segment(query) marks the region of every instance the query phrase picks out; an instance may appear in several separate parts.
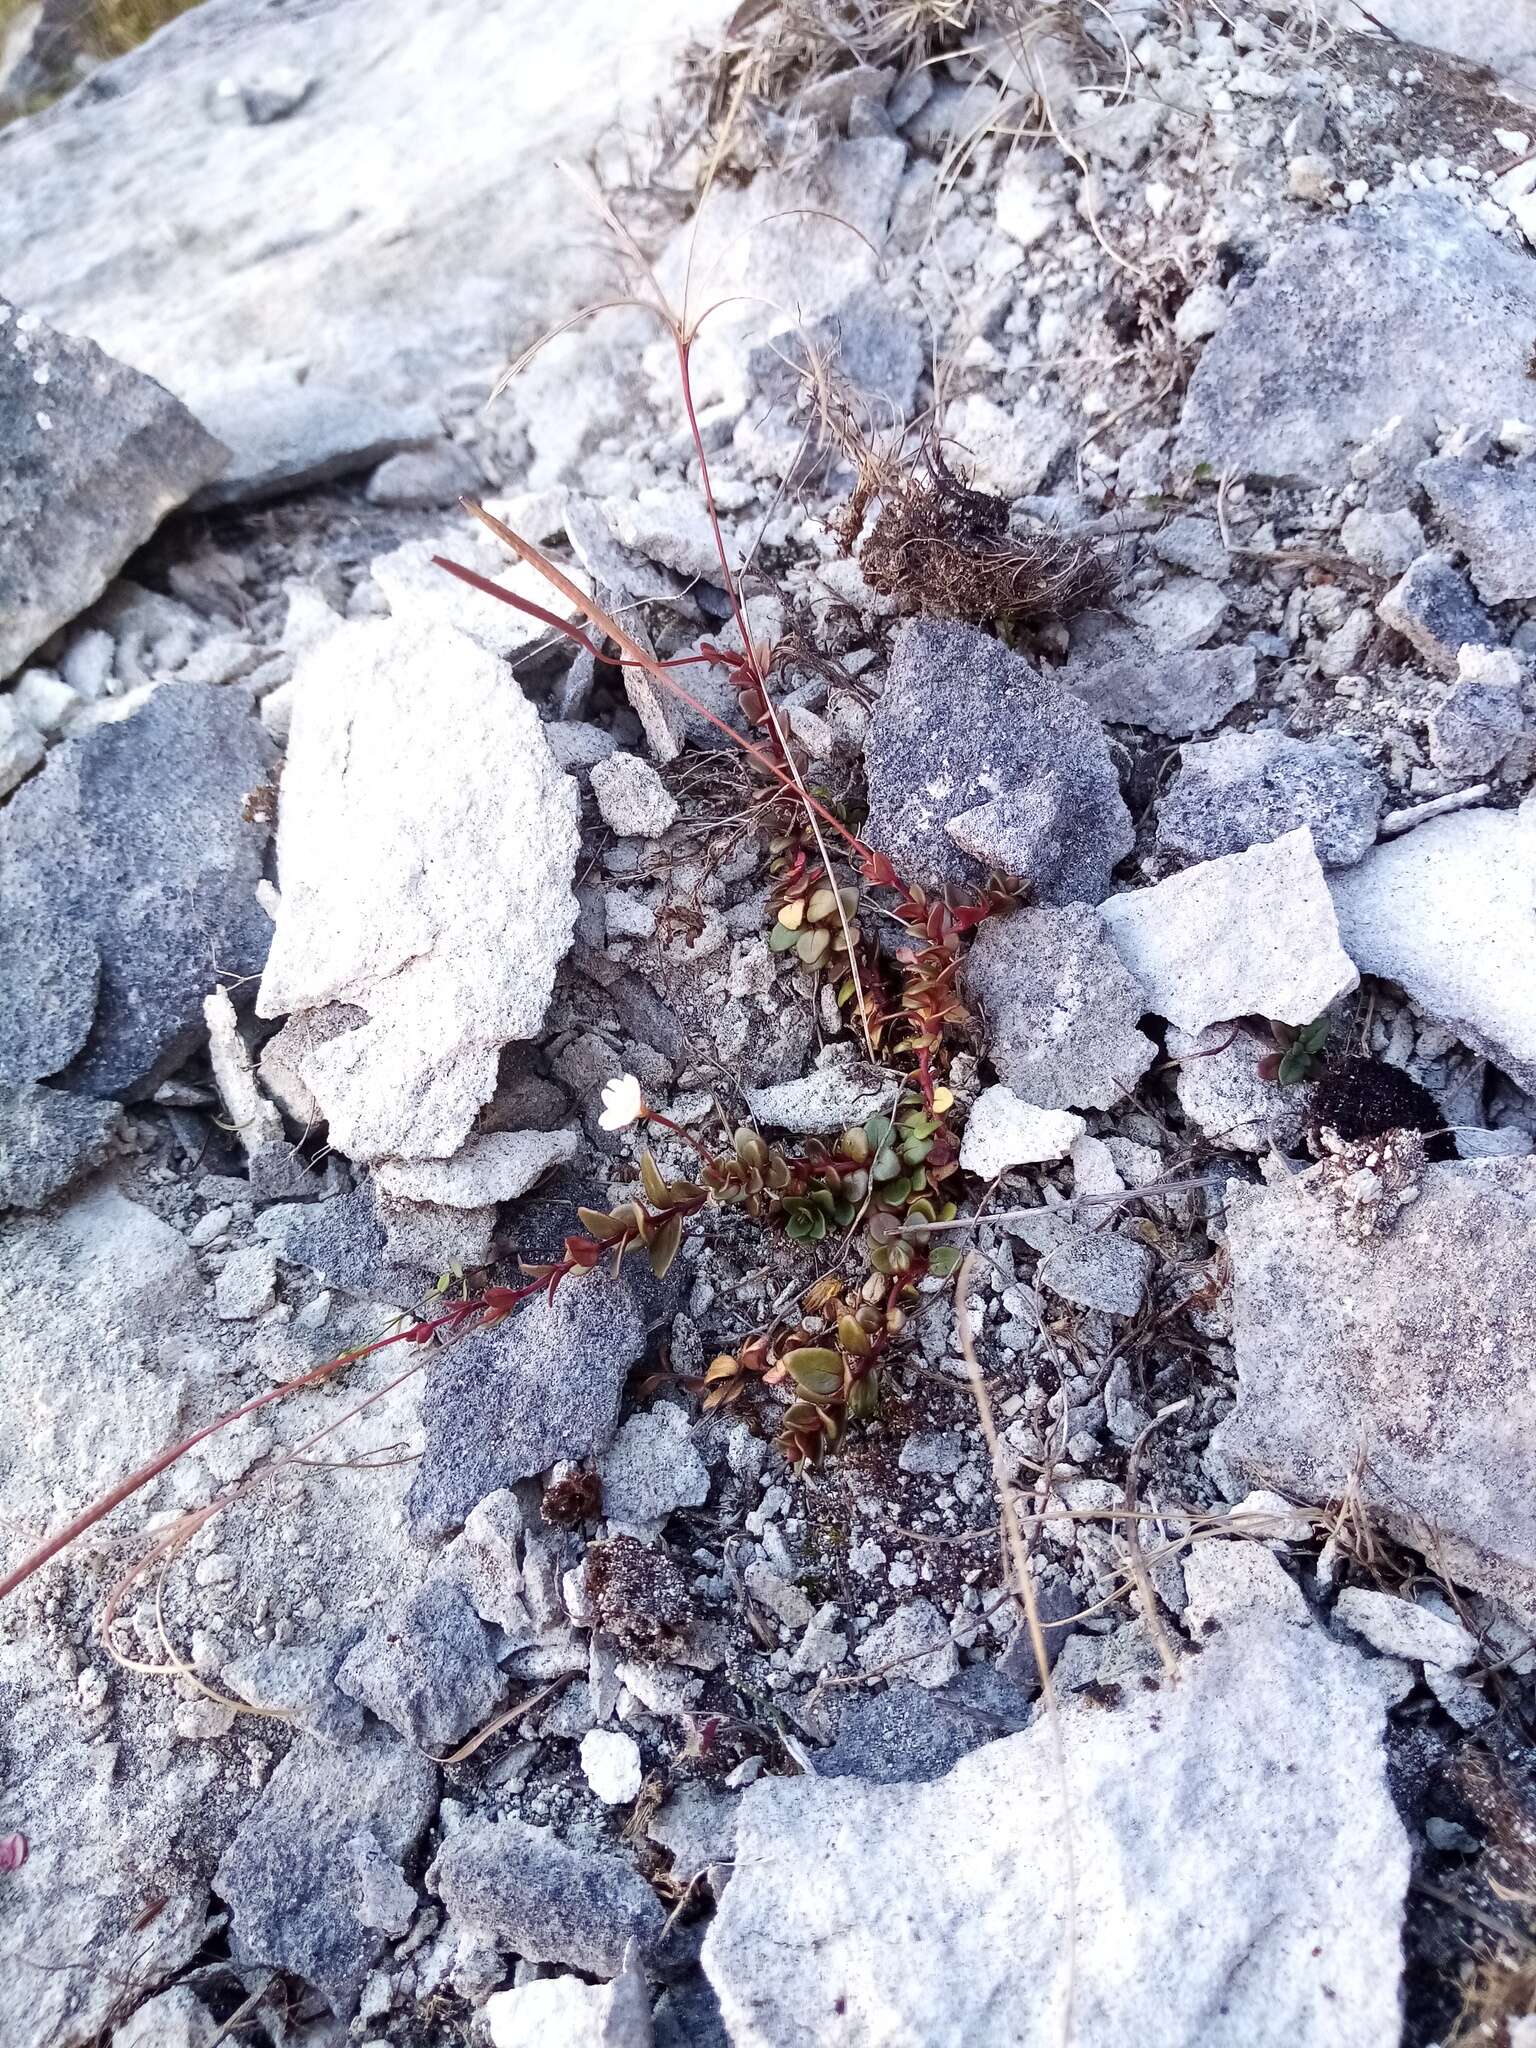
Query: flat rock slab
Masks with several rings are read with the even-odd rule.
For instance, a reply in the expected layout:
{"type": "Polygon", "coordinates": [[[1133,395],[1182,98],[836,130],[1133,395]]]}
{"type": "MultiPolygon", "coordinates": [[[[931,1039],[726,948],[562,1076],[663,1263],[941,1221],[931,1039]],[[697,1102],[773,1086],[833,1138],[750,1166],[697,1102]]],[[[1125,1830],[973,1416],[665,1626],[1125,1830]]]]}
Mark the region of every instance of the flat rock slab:
{"type": "Polygon", "coordinates": [[[1030,883],[1037,902],[1099,902],[1107,891],[1113,866],[1130,851],[1134,836],[1101,726],[1071,693],[988,634],[949,622],[918,618],[901,626],[866,744],[870,805],[866,836],[912,884],[978,888],[998,869],[1030,883]]]}
{"type": "Polygon", "coordinates": [[[537,1032],[578,913],[572,883],[578,840],[578,793],[549,752],[537,714],[497,658],[451,627],[394,620],[341,627],[302,658],[294,679],[294,715],[280,801],[277,852],[281,905],[256,1007],[270,1017],[346,1003],[364,1020],[296,1054],[297,1071],[330,1126],[331,1141],[353,1159],[446,1159],[459,1148],[495,1087],[500,1048],[537,1032]]]}
{"type": "Polygon", "coordinates": [[[1200,864],[1147,889],[1113,897],[1099,907],[1105,928],[1123,963],[1145,990],[1147,1009],[1188,1031],[1199,1032],[1213,1022],[1253,1014],[1296,1025],[1313,1021],[1334,999],[1358,985],[1358,971],[1340,945],[1338,926],[1309,830],[1303,827],[1248,851],[1200,864]]]}
{"type": "Polygon", "coordinates": [[[1132,633],[1112,635],[1101,658],[1092,650],[1068,663],[1059,678],[1100,720],[1136,725],[1168,737],[1184,738],[1216,728],[1233,709],[1252,698],[1256,689],[1256,657],[1253,648],[1228,646],[1162,652],[1132,633]]]}
{"type": "Polygon", "coordinates": [[[55,747],[43,768],[0,809],[0,1083],[60,1076],[76,1092],[125,1098],[144,1094],[185,1059],[205,1035],[202,1001],[219,981],[260,973],[272,928],[254,898],[270,827],[243,815],[245,797],[266,780],[276,750],[242,695],[191,682],[161,685],[132,716],[55,747]]]}
{"type": "Polygon", "coordinates": [[[0,680],[12,674],[49,635],[93,604],[127,558],[152,535],[163,519],[224,469],[230,454],[169,391],[86,340],[55,332],[37,317],[0,298],[0,471],[7,484],[0,520],[0,680]]]}
{"type": "MultiPolygon", "coordinates": [[[[627,112],[642,115],[690,33],[718,25],[731,10],[722,0],[697,0],[620,19],[603,0],[514,16],[470,0],[379,0],[361,13],[346,0],[210,0],[98,75],[95,86],[0,134],[0,239],[9,291],[61,326],[86,333],[199,408],[204,395],[247,384],[269,366],[386,402],[434,400],[460,363],[484,367],[493,336],[528,338],[590,295],[593,217],[556,163],[584,161],[600,135],[627,112]],[[277,76],[311,83],[280,119],[261,103],[261,82],[277,76]],[[233,103],[226,81],[248,88],[233,103]]],[[[239,458],[259,441],[260,417],[253,409],[250,438],[236,416],[226,419],[239,458]]]]}
{"type": "Polygon", "coordinates": [[[1536,1619],[1536,1507],[1528,1481],[1534,1405],[1529,1366],[1536,1344],[1536,1161],[1528,1158],[1430,1165],[1418,1196],[1389,1231],[1356,1245],[1340,1237],[1332,1204],[1317,1195],[1320,1169],[1274,1188],[1228,1188],[1228,1238],[1233,1274],[1234,1344],[1239,1381],[1238,1405],[1215,1434],[1208,1457],[1235,1498],[1254,1484],[1319,1504],[1341,1493],[1364,1456],[1360,1483],[1366,1508],[1394,1536],[1431,1556],[1455,1579],[1507,1600],[1530,1626],[1536,1619]]]}
{"type": "Polygon", "coordinates": [[[930,1785],[867,1785],[855,1779],[764,1779],[744,1793],[738,1813],[736,1868],[704,1943],[703,1965],[718,1994],[732,2048],[885,2048],[896,2041],[936,2048],[1045,2048],[1060,2041],[1069,1998],[1073,2040],[1161,2048],[1394,2048],[1399,2038],[1400,1919],[1409,1870],[1408,1842],[1386,1784],[1382,1697],[1363,1660],[1309,1629],[1265,1618],[1211,1638],[1174,1687],[1126,1688],[1118,1704],[1065,1705],[1060,1723],[1070,1815],[1047,1722],[979,1749],[930,1785]],[[1077,1885],[1074,1934],[1060,1842],[1071,1828],[1077,1885]],[[815,1969],[786,1968],[786,1956],[815,1955],[815,1969]]]}
{"type": "Polygon", "coordinates": [[[961,970],[966,997],[985,1015],[988,1053],[1000,1078],[1024,1100],[1045,1109],[1107,1109],[1130,1092],[1155,1057],[1156,1047],[1136,1026],[1146,1007],[1145,995],[1107,939],[1099,912],[1081,904],[1061,907],[1028,907],[986,920],[975,933],[961,970]]]}
{"type": "Polygon", "coordinates": [[[401,450],[426,444],[441,434],[441,422],[428,407],[410,403],[387,404],[373,396],[322,383],[275,376],[256,380],[248,386],[221,387],[199,396],[199,417],[238,451],[219,477],[196,494],[196,509],[260,503],[296,490],[368,470],[401,450]]]}
{"type": "Polygon", "coordinates": [[[563,1283],[552,1302],[539,1295],[505,1322],[451,1346],[434,1358],[421,1404],[425,1443],[408,1501],[412,1532],[420,1541],[439,1541],[456,1531],[483,1497],[547,1470],[557,1460],[583,1458],[604,1451],[613,1440],[625,1377],[645,1346],[645,1320],[626,1282],[601,1269],[563,1283]]]}
{"type": "Polygon", "coordinates": [[[1179,446],[1181,464],[1269,480],[1319,484],[1341,476],[1348,453],[1396,414],[1484,424],[1530,411],[1529,354],[1536,313],[1536,272],[1527,256],[1509,247],[1454,200],[1427,190],[1298,235],[1271,259],[1202,353],[1186,395],[1179,446]]]}
{"type": "Polygon", "coordinates": [[[1346,867],[1361,859],[1373,844],[1385,796],[1383,781],[1353,742],[1329,740],[1301,741],[1272,730],[1228,734],[1182,748],[1180,769],[1157,808],[1158,849],[1186,861],[1208,860],[1243,851],[1305,825],[1310,827],[1318,856],[1325,867],[1346,867]]]}
{"type": "Polygon", "coordinates": [[[1421,1006],[1528,1089],[1536,1088],[1536,809],[1528,799],[1519,812],[1465,811],[1431,821],[1375,849],[1357,866],[1330,879],[1343,944],[1362,971],[1397,982],[1421,1006]]]}
{"type": "Polygon", "coordinates": [[[288,1970],[319,1989],[338,2016],[351,2017],[375,1960],[385,1947],[386,1932],[364,1921],[364,1888],[378,1863],[400,1878],[400,1866],[419,1841],[437,1807],[437,1767],[387,1731],[376,1729],[343,1748],[303,1736],[292,1744],[219,1864],[214,1887],[232,1911],[231,1952],[238,1963],[288,1970]]]}

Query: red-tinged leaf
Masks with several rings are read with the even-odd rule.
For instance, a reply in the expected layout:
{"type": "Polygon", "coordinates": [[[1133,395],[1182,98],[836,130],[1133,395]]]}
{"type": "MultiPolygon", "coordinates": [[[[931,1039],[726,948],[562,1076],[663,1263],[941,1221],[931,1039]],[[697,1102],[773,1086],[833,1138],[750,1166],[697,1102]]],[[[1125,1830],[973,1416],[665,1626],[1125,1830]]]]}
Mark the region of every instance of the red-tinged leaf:
{"type": "Polygon", "coordinates": [[[29,1838],[22,1832],[16,1831],[0,1837],[0,1874],[18,1871],[26,1861],[29,1853],[29,1838]]]}
{"type": "Polygon", "coordinates": [[[1279,1052],[1262,1055],[1257,1063],[1256,1071],[1261,1080],[1271,1083],[1278,1081],[1281,1067],[1285,1055],[1279,1052]]]}

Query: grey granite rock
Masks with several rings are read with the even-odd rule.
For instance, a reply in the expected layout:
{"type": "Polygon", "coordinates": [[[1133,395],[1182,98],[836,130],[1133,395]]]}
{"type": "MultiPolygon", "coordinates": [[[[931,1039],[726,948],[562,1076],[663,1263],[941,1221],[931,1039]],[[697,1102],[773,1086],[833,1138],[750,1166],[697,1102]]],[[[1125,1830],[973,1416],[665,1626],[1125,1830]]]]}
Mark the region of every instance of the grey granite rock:
{"type": "Polygon", "coordinates": [[[505,1698],[506,1683],[496,1661],[497,1634],[479,1618],[463,1588],[450,1577],[433,1576],[416,1592],[397,1599],[376,1619],[338,1668],[337,1687],[425,1750],[449,1750],[491,1717],[505,1698]]]}
{"type": "Polygon", "coordinates": [[[865,748],[871,805],[865,835],[911,883],[977,887],[998,867],[1030,883],[1038,901],[1098,902],[1107,891],[1113,866],[1131,849],[1133,833],[1101,728],[1072,695],[988,634],[950,622],[918,618],[904,623],[897,634],[886,686],[877,704],[865,748]]]}
{"type": "Polygon", "coordinates": [[[1426,190],[1303,232],[1285,243],[1236,302],[1226,323],[1205,348],[1186,392],[1178,454],[1187,470],[1206,462],[1214,472],[1318,484],[1341,479],[1351,446],[1367,441],[1392,415],[1429,415],[1477,425],[1529,412],[1528,358],[1536,305],[1536,279],[1527,256],[1510,247],[1447,194],[1426,190]]]}
{"type": "Polygon", "coordinates": [[[1403,1209],[1391,1231],[1352,1243],[1339,1233],[1333,1206],[1320,1191],[1327,1167],[1268,1188],[1227,1188],[1227,1231],[1233,1274],[1233,1329],[1239,1386],[1236,1407],[1216,1432],[1207,1459],[1231,1499],[1258,1485],[1319,1505],[1357,1483],[1367,1513],[1397,1539],[1432,1556],[1452,1578],[1509,1602],[1528,1627],[1536,1617],[1536,1504],[1524,1479],[1533,1420],[1529,1360],[1536,1341],[1536,1290],[1529,1248],[1536,1225],[1536,1161],[1526,1158],[1436,1164],[1426,1167],[1418,1199],[1403,1209]]]}
{"type": "Polygon", "coordinates": [[[40,1079],[56,1074],[81,1093],[134,1097],[147,1092],[193,1050],[204,1036],[202,1001],[220,978],[259,973],[272,930],[254,897],[270,827],[242,817],[243,798],[266,779],[275,750],[238,693],[168,682],[127,718],[55,747],[43,769],[0,810],[0,1080],[40,1079]]]}
{"type": "Polygon", "coordinates": [[[340,1666],[362,1632],[360,1623],[345,1628],[330,1642],[305,1645],[269,1644],[223,1665],[219,1681],[252,1705],[291,1716],[296,1728],[325,1743],[344,1745],[360,1740],[368,1723],[362,1705],[339,1689],[335,1679],[340,1666]]]}
{"type": "Polygon", "coordinates": [[[324,1201],[275,1204],[262,1211],[256,1227],[283,1260],[309,1269],[323,1284],[362,1299],[388,1298],[390,1286],[399,1287],[401,1276],[387,1264],[384,1231],[376,1215],[372,1187],[365,1181],[353,1190],[324,1201]]]}
{"type": "Polygon", "coordinates": [[[1222,734],[1210,742],[1183,747],[1179,771],[1157,807],[1158,848],[1188,863],[1239,852],[1304,825],[1310,826],[1317,855],[1326,868],[1345,867],[1359,860],[1373,843],[1385,797],[1383,781],[1352,742],[1340,740],[1301,741],[1267,729],[1251,733],[1222,734]]]}
{"type": "Polygon", "coordinates": [[[1482,778],[1498,772],[1513,756],[1522,770],[1530,759],[1524,708],[1525,678],[1519,658],[1511,648],[1490,649],[1473,645],[1459,650],[1456,678],[1430,716],[1430,756],[1435,765],[1456,778],[1482,778]]]}
{"type": "Polygon", "coordinates": [[[0,680],[12,674],[49,635],[90,607],[131,553],[148,539],[165,517],[224,468],[229,452],[162,386],[104,352],[91,341],[56,332],[36,316],[0,298],[0,472],[7,480],[4,516],[0,523],[0,680]]]}
{"type": "Polygon", "coordinates": [[[1503,636],[1476,598],[1465,576],[1440,556],[1428,554],[1421,556],[1376,605],[1379,618],[1402,636],[1439,672],[1454,675],[1462,646],[1496,647],[1503,636]]]}
{"type": "Polygon", "coordinates": [[[627,1943],[634,1940],[648,1957],[660,1947],[666,1916],[657,1897],[621,1856],[579,1851],[561,1843],[551,1831],[510,1819],[492,1823],[478,1818],[464,1822],[444,1844],[427,1876],[457,1928],[487,1938],[531,1962],[564,1964],[602,1978],[613,1978],[622,1967],[627,1943]]]}
{"type": "Polygon", "coordinates": [[[1105,1221],[1079,1221],[1068,1208],[1051,1206],[1020,1217],[1008,1226],[1010,1233],[1019,1237],[1041,1255],[1035,1278],[1046,1291],[1082,1307],[1117,1316],[1134,1316],[1144,1304],[1153,1269],[1153,1256],[1148,1247],[1125,1236],[1105,1221]]]}
{"type": "Polygon", "coordinates": [[[862,284],[828,314],[770,337],[752,347],[747,360],[748,373],[763,398],[782,403],[794,396],[812,353],[828,357],[832,374],[892,417],[904,420],[911,415],[925,356],[924,335],[878,284],[862,284]]]}
{"type": "Polygon", "coordinates": [[[1154,1043],[1136,1028],[1147,998],[1107,939],[1098,913],[1082,904],[1056,908],[1025,908],[985,921],[973,937],[962,972],[965,995],[986,1016],[988,1053],[1001,1079],[1024,1100],[1044,1108],[1107,1108],[1128,1093],[1155,1057],[1154,1043]]]}
{"type": "Polygon", "coordinates": [[[100,1163],[121,1120],[117,1104],[23,1082],[16,1087],[0,1087],[0,1209],[38,1209],[78,1177],[100,1163]]]}
{"type": "Polygon", "coordinates": [[[607,1448],[614,1435],[625,1377],[643,1349],[646,1325],[627,1281],[602,1268],[562,1284],[552,1303],[539,1295],[505,1322],[443,1350],[433,1359],[422,1401],[425,1448],[408,1499],[413,1533],[421,1540],[439,1540],[455,1531],[484,1496],[545,1471],[557,1460],[583,1458],[607,1448]]]}
{"type": "Polygon", "coordinates": [[[1160,652],[1135,635],[1120,633],[1090,646],[1066,664],[1059,678],[1100,720],[1138,725],[1168,737],[1185,737],[1214,729],[1238,705],[1252,698],[1256,689],[1256,659],[1253,648],[1228,646],[1160,652]]]}
{"type": "Polygon", "coordinates": [[[1029,1717],[1029,1702],[1023,1691],[1004,1680],[995,1704],[970,1695],[980,1692],[989,1674],[987,1667],[968,1667],[953,1682],[934,1691],[896,1673],[879,1689],[852,1693],[838,1711],[835,1741],[815,1758],[818,1778],[853,1778],[872,1783],[926,1783],[943,1776],[964,1756],[1002,1734],[1015,1732],[1029,1717]]]}
{"type": "Polygon", "coordinates": [[[642,1532],[658,1528],[679,1506],[701,1506],[709,1494],[709,1472],[695,1445],[689,1418],[674,1402],[659,1402],[652,1408],[629,1417],[608,1449],[598,1457],[598,1471],[602,1482],[604,1515],[609,1524],[642,1532]]]}
{"type": "Polygon", "coordinates": [[[1259,1061],[1276,1051],[1274,1037],[1244,1025],[1223,1022],[1194,1035],[1170,1026],[1166,1045],[1170,1058],[1179,1063],[1174,1086],[1184,1115],[1221,1149],[1263,1155],[1273,1146],[1287,1152],[1296,1150],[1304,1132],[1311,1091],[1306,1084],[1284,1086],[1261,1078],[1259,1061]]]}
{"type": "Polygon", "coordinates": [[[1453,544],[1466,557],[1470,576],[1480,598],[1490,604],[1536,596],[1536,465],[1527,460],[1499,469],[1467,456],[1446,456],[1424,463],[1417,472],[1437,516],[1453,544]]]}
{"type": "Polygon", "coordinates": [[[415,1847],[436,1810],[437,1768],[391,1734],[378,1729],[340,1749],[301,1737],[281,1760],[218,1866],[214,1888],[231,1910],[230,1952],[238,1963],[288,1970],[319,1989],[338,2016],[350,2017],[386,1937],[363,1920],[356,1851],[356,1836],[366,1832],[396,1868],[415,1847]]]}

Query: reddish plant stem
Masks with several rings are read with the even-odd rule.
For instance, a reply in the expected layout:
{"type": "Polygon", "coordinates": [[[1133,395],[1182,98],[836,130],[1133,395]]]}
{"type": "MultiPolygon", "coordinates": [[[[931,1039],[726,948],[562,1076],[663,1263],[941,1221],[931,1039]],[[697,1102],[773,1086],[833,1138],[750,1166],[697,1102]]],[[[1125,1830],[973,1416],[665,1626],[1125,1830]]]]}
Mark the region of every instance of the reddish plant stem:
{"type": "Polygon", "coordinates": [[[647,1106],[642,1113],[642,1121],[655,1124],[671,1133],[690,1147],[707,1167],[719,1168],[719,1160],[713,1153],[688,1131],[670,1118],[647,1106]]]}

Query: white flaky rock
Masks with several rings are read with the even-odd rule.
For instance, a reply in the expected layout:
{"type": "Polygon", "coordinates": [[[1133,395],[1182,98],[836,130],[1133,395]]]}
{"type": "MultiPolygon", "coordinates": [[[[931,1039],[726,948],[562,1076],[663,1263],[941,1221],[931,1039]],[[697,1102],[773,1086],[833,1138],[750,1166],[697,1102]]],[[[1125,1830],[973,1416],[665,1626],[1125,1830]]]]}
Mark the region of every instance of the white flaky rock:
{"type": "Polygon", "coordinates": [[[1292,1499],[1325,1503],[1356,1482],[1374,1523],[1433,1558],[1452,1578],[1506,1600],[1530,1623],[1536,1616],[1536,1503],[1526,1482],[1536,1409],[1529,1364],[1536,1351],[1536,1286],[1530,1250],[1536,1231],[1536,1159],[1522,1158],[1429,1165],[1418,1193],[1389,1230],[1353,1242],[1341,1236],[1324,1166],[1270,1188],[1227,1187],[1227,1217],[1238,1399],[1213,1438],[1207,1461],[1232,1499],[1254,1485],[1274,1487],[1292,1499]]]}
{"type": "Polygon", "coordinates": [[[575,1976],[562,1975],[529,1982],[492,1995],[485,2003],[484,2014],[493,2048],[653,2048],[649,1987],[643,1970],[636,1964],[607,1984],[590,1984],[575,1976]]]}
{"type": "Polygon", "coordinates": [[[987,1178],[1017,1166],[1053,1161],[1067,1156],[1075,1140],[1087,1130],[1085,1120],[1074,1113],[1056,1109],[1042,1109],[1021,1100],[1008,1086],[998,1083],[984,1090],[971,1109],[962,1142],[960,1162],[965,1170],[987,1178]]]}
{"type": "Polygon", "coordinates": [[[356,1160],[447,1158],[458,1149],[495,1086],[500,1047],[537,1033],[577,915],[572,880],[578,843],[577,786],[555,765],[532,707],[498,659],[452,628],[396,620],[346,626],[302,658],[296,675],[294,719],[280,803],[277,849],[281,903],[257,1007],[264,1017],[346,1004],[365,1014],[303,1054],[301,1077],[330,1125],[331,1143],[356,1160]]]}
{"type": "Polygon", "coordinates": [[[569,1163],[575,1156],[579,1140],[575,1129],[547,1132],[529,1131],[488,1133],[472,1139],[452,1160],[394,1160],[383,1162],[375,1172],[375,1185],[387,1196],[459,1209],[475,1209],[514,1199],[526,1192],[553,1166],[569,1163]]]}
{"type": "Polygon", "coordinates": [[[1471,810],[1435,819],[1373,849],[1357,867],[1329,878],[1343,943],[1361,970],[1396,981],[1429,1013],[1513,1076],[1525,1088],[1536,1088],[1536,806],[1528,799],[1518,812],[1471,810]]]}
{"type": "Polygon", "coordinates": [[[1348,1627],[1384,1655],[1430,1664],[1448,1671],[1463,1671],[1477,1655],[1477,1639],[1461,1625],[1407,1599],[1363,1587],[1349,1587],[1340,1594],[1333,1611],[1333,1620],[1348,1627]]]}
{"type": "Polygon", "coordinates": [[[1409,1868],[1408,1842],[1386,1784],[1382,1695],[1364,1660],[1313,1630],[1262,1617],[1213,1635],[1172,1686],[1126,1688],[1119,1706],[1066,1704],[1060,1721],[1068,1811],[1052,1731],[1042,1716],[1028,1731],[985,1745],[931,1784],[868,1784],[855,1779],[763,1779],[742,1796],[735,1871],[703,1948],[733,2048],[890,2048],[1055,2048],[1071,2000],[1073,2041],[1164,2048],[1395,2048],[1399,2035],[1400,1920],[1409,1868]],[[1076,1911],[1061,1844],[1071,1831],[1076,1911]],[[815,1955],[815,1969],[785,1968],[785,1957],[815,1955]]]}
{"type": "Polygon", "coordinates": [[[863,1122],[880,1111],[893,1108],[898,1090],[890,1073],[858,1060],[827,1058],[803,1076],[745,1091],[754,1121],[768,1128],[802,1134],[830,1134],[863,1122]]]}
{"type": "Polygon", "coordinates": [[[1357,970],[1340,943],[1339,929],[1309,828],[1301,827],[1269,843],[1192,867],[1147,889],[1114,896],[1099,907],[1104,926],[1123,963],[1145,989],[1150,1011],[1195,1034],[1214,1022],[1252,1014],[1295,1025],[1306,1024],[1359,982],[1357,970]]]}
{"type": "Polygon", "coordinates": [[[626,1804],[638,1796],[643,1780],[641,1752],[632,1737],[619,1731],[592,1729],[583,1737],[580,1748],[582,1770],[594,1794],[607,1805],[626,1804]]]}

